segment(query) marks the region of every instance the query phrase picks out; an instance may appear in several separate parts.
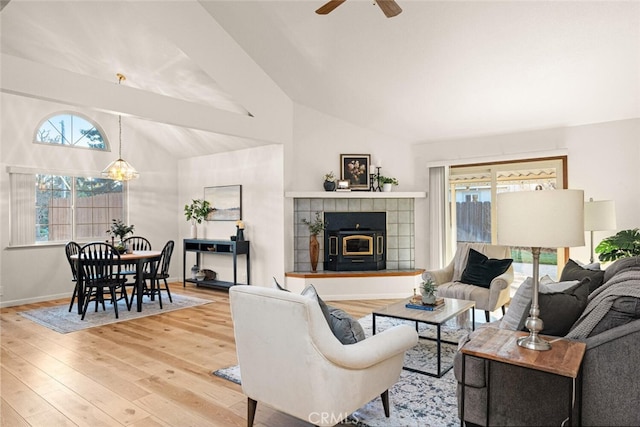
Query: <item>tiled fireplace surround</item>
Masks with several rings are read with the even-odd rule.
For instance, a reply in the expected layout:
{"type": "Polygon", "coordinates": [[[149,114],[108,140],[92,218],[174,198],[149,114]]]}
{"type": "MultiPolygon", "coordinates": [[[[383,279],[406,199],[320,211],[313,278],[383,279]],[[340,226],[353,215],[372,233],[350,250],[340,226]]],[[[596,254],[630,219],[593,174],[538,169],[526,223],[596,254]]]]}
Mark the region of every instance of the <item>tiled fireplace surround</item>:
{"type": "MultiPolygon", "coordinates": [[[[414,208],[415,202],[413,198],[294,198],[294,219],[295,223],[294,240],[294,268],[296,272],[307,272],[312,270],[309,260],[309,229],[302,221],[303,218],[314,221],[316,212],[334,212],[386,212],[387,258],[386,262],[387,270],[410,269],[415,269],[415,258],[414,249],[415,245],[414,208]]],[[[320,243],[320,258],[318,264],[318,271],[323,270],[324,232],[317,236],[320,243]]]]}

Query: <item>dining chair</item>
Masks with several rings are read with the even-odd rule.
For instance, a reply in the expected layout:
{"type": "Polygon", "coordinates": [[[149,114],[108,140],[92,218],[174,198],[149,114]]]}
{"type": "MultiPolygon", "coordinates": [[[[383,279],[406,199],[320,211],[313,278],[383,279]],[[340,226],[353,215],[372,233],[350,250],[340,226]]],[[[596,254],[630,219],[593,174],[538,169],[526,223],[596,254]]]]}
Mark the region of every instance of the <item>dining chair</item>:
{"type": "Polygon", "coordinates": [[[127,280],[121,273],[121,266],[120,255],[115,247],[107,243],[97,242],[84,245],[80,250],[78,260],[78,277],[84,287],[84,302],[82,312],[82,320],[84,320],[88,306],[91,301],[95,302],[96,313],[100,302],[105,311],[105,295],[108,295],[111,302],[114,308],[116,319],[119,318],[117,300],[124,299],[128,309],[130,306],[127,294],[124,290],[124,285],[127,280]],[[121,297],[117,297],[116,291],[121,291],[121,297]]]}
{"type": "Polygon", "coordinates": [[[67,259],[71,269],[72,276],[72,280],[74,283],[74,289],[72,297],[70,303],[69,308],[69,312],[71,312],[74,303],[77,297],[78,293],[78,288],[79,284],[77,272],[77,261],[71,259],[71,256],[76,255],[80,252],[81,246],[77,243],[73,241],[69,241],[65,246],[65,250],[67,259]]]}
{"type": "MultiPolygon", "coordinates": [[[[174,241],[170,240],[165,245],[162,251],[161,257],[158,263],[155,273],[151,272],[145,272],[143,276],[145,280],[145,286],[144,284],[145,293],[159,295],[162,290],[166,291],[171,303],[172,299],[167,280],[170,276],[169,271],[170,262],[174,247],[174,241]],[[154,281],[156,282],[151,284],[151,287],[147,287],[146,280],[154,281]],[[160,280],[164,281],[164,289],[161,288],[160,280]]],[[[162,309],[162,305],[160,301],[160,306],[162,309]]]]}
{"type": "MultiPolygon", "coordinates": [[[[148,239],[144,237],[140,236],[131,236],[122,240],[126,247],[130,248],[134,251],[147,251],[152,250],[152,246],[148,239]]],[[[137,263],[124,263],[122,269],[121,274],[125,276],[131,276],[135,277],[137,270],[137,263]]],[[[125,290],[127,286],[135,289],[135,284],[136,280],[131,281],[133,282],[128,282],[125,286],[125,290]]],[[[145,263],[143,271],[148,271],[148,264],[145,263]]],[[[131,300],[133,300],[133,292],[132,294],[131,300]]]]}

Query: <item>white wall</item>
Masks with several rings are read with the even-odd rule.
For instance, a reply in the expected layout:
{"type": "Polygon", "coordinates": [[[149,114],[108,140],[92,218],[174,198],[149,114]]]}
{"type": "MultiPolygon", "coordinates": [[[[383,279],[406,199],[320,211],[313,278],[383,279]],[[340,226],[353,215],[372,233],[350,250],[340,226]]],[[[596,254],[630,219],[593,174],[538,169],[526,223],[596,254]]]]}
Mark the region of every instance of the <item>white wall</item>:
{"type": "MultiPolygon", "coordinates": [[[[71,107],[65,105],[1,93],[0,98],[1,114],[0,213],[0,284],[3,290],[0,303],[4,306],[40,301],[71,295],[73,288],[70,271],[62,245],[16,248],[9,248],[9,176],[6,171],[7,165],[68,171],[88,171],[98,173],[117,156],[118,127],[117,116],[71,107]],[[89,117],[102,126],[114,150],[108,153],[32,143],[35,128],[45,116],[61,111],[76,111],[89,117]]],[[[128,135],[127,141],[123,143],[123,156],[140,171],[141,177],[129,183],[129,223],[135,225],[135,233],[148,237],[154,248],[161,248],[167,240],[174,239],[178,232],[175,207],[177,203],[177,166],[175,160],[153,143],[163,135],[150,135],[148,140],[144,135],[128,135]]],[[[173,277],[178,270],[177,264],[173,261],[171,271],[173,277]]],[[[123,121],[123,136],[127,132],[125,119],[123,121]]]]}
{"type": "Polygon", "coordinates": [[[297,104],[294,109],[293,142],[294,140],[292,163],[285,166],[293,172],[291,180],[286,187],[286,191],[323,191],[323,175],[332,170],[336,177],[340,178],[340,154],[370,154],[373,162],[382,162],[381,175],[396,177],[401,184],[393,190],[402,191],[424,191],[423,187],[417,186],[414,177],[414,163],[411,158],[410,143],[397,137],[382,134],[357,126],[335,117],[324,114],[316,110],[297,104]]]}
{"type": "MultiPolygon", "coordinates": [[[[474,138],[429,142],[416,145],[413,149],[417,182],[427,182],[427,164],[438,162],[450,164],[460,164],[539,157],[558,150],[565,150],[568,155],[568,188],[584,190],[586,201],[591,197],[595,200],[615,200],[618,230],[639,227],[640,207],[639,189],[640,179],[640,118],[627,120],[501,135],[490,135],[474,138]]],[[[422,242],[416,241],[424,247],[420,251],[416,247],[416,265],[424,265],[429,257],[419,258],[423,254],[428,257],[428,231],[425,222],[422,229],[416,231],[416,235],[427,236],[422,242]]],[[[571,257],[585,262],[589,260],[588,235],[584,234],[587,246],[579,248],[571,248],[571,257]]],[[[603,238],[616,233],[615,231],[594,233],[595,245],[603,238]]]]}
{"type": "MultiPolygon", "coordinates": [[[[205,187],[232,185],[242,185],[242,219],[245,225],[245,239],[250,240],[251,260],[251,284],[256,285],[270,285],[273,276],[284,277],[284,227],[282,219],[284,215],[283,178],[283,145],[271,145],[268,146],[194,158],[179,160],[179,202],[176,207],[180,215],[180,236],[189,237],[190,231],[190,224],[183,215],[185,204],[196,198],[203,198],[205,187]]],[[[198,238],[222,239],[227,240],[236,233],[235,221],[205,221],[199,226],[198,238]]],[[[232,265],[229,257],[204,254],[203,259],[203,267],[216,271],[222,280],[233,281],[232,265]]],[[[246,283],[245,257],[239,257],[238,272],[238,282],[246,283]]],[[[181,239],[176,246],[182,265],[182,255],[183,245],[181,239]]],[[[187,260],[187,268],[194,263],[195,258],[191,254],[187,260]]]]}

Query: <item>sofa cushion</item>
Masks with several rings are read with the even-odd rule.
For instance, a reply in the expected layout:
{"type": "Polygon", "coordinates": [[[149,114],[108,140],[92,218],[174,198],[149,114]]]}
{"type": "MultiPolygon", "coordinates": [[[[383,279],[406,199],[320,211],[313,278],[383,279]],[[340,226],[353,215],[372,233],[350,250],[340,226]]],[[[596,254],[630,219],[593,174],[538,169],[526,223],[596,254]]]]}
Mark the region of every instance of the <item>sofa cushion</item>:
{"type": "Polygon", "coordinates": [[[613,276],[624,270],[631,269],[640,270],[640,256],[633,256],[635,257],[630,257],[618,259],[613,263],[605,270],[604,277],[604,283],[608,282],[613,276]]]}
{"type": "Polygon", "coordinates": [[[615,299],[610,309],[589,334],[590,337],[605,331],[631,322],[637,319],[640,319],[640,298],[629,296],[621,296],[615,299]]]}
{"type": "Polygon", "coordinates": [[[540,311],[539,317],[541,318],[544,324],[541,334],[556,336],[565,336],[582,313],[587,305],[590,286],[590,279],[587,277],[581,281],[568,289],[559,292],[545,293],[540,292],[538,296],[538,300],[540,311]]]}
{"type": "Polygon", "coordinates": [[[496,277],[507,271],[513,261],[512,259],[492,259],[481,253],[475,250],[470,248],[467,263],[460,280],[463,283],[489,288],[492,280],[496,277]]]}
{"type": "Polygon", "coordinates": [[[603,284],[605,272],[604,270],[592,270],[581,266],[573,260],[569,259],[562,271],[560,281],[581,280],[586,277],[590,278],[589,290],[590,294],[592,292],[603,284]]]}
{"type": "Polygon", "coordinates": [[[533,280],[531,277],[527,277],[524,282],[520,285],[512,298],[507,310],[499,325],[499,329],[516,330],[521,330],[523,327],[529,312],[532,296],[533,280]]]}
{"type": "Polygon", "coordinates": [[[317,301],[332,332],[342,344],[352,344],[364,340],[365,336],[364,330],[360,323],[347,313],[338,308],[327,305],[319,296],[314,286],[310,284],[302,291],[301,295],[304,295],[317,301]]]}

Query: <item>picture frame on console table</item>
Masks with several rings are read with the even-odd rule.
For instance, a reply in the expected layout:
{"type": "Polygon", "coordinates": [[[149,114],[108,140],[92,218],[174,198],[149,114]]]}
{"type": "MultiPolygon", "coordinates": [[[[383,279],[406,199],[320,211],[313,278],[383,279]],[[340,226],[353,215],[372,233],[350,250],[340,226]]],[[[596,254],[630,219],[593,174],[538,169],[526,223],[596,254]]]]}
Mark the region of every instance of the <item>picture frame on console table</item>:
{"type": "Polygon", "coordinates": [[[340,160],[341,180],[345,180],[349,181],[349,188],[352,190],[360,190],[369,191],[370,158],[370,154],[340,154],[340,160]]]}
{"type": "Polygon", "coordinates": [[[242,185],[230,185],[226,186],[204,187],[204,199],[210,203],[212,209],[205,219],[208,221],[237,221],[242,219],[242,185]]]}

